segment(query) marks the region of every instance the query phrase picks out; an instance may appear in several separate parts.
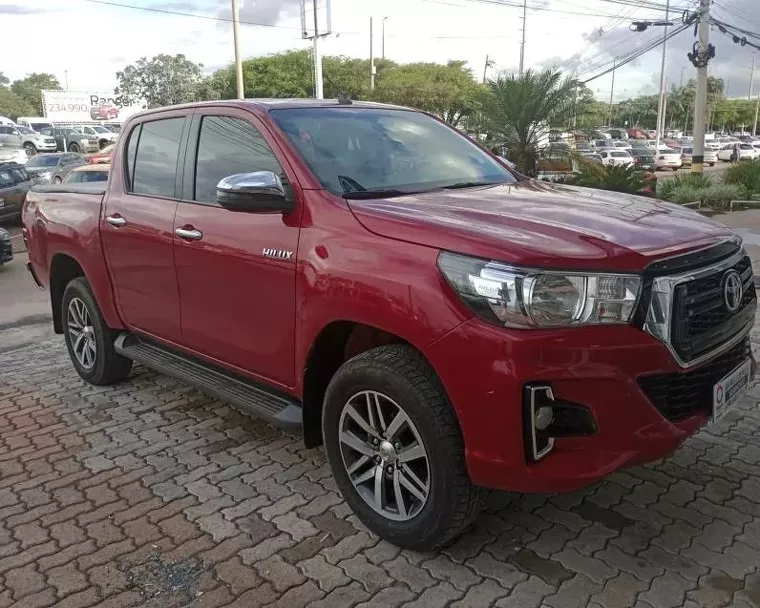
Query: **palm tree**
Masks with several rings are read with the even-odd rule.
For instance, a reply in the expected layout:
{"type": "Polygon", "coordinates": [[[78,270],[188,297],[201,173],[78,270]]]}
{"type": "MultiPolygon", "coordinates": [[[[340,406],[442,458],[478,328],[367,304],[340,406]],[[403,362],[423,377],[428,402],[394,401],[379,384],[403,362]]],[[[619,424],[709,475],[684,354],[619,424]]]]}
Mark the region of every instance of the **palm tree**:
{"type": "Polygon", "coordinates": [[[547,131],[550,124],[562,124],[573,112],[576,81],[570,78],[563,78],[559,71],[550,69],[543,71],[526,70],[522,75],[501,76],[489,82],[483,103],[483,114],[492,145],[506,147],[509,159],[516,164],[517,169],[526,175],[536,175],[538,155],[538,141],[541,133],[547,131]]]}

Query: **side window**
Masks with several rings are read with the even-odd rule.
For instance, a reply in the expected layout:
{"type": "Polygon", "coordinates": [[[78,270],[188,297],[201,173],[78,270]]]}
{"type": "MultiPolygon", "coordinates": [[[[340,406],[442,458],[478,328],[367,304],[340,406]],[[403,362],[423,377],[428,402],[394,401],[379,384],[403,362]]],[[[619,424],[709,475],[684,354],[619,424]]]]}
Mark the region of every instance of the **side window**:
{"type": "Polygon", "coordinates": [[[0,126],[0,135],[10,134],[10,128],[2,126],[0,126]]]}
{"type": "Polygon", "coordinates": [[[69,173],[65,180],[66,183],[81,183],[82,181],[83,172],[75,171],[69,173]]]}
{"type": "Polygon", "coordinates": [[[14,183],[12,175],[9,171],[0,171],[0,187],[6,186],[10,186],[14,183]]]}
{"type": "Polygon", "coordinates": [[[243,119],[225,116],[203,116],[201,125],[196,162],[194,200],[211,203],[216,202],[216,186],[221,179],[234,174],[261,171],[271,171],[282,177],[282,169],[274,154],[259,131],[252,125],[243,119]]]}
{"type": "Polygon", "coordinates": [[[132,192],[136,194],[171,197],[175,197],[175,183],[179,150],[185,117],[165,119],[142,123],[142,128],[136,153],[133,172],[132,192]]]}
{"type": "Polygon", "coordinates": [[[126,148],[125,171],[127,191],[132,192],[133,181],[135,158],[142,124],[138,124],[130,133],[126,148]]]}

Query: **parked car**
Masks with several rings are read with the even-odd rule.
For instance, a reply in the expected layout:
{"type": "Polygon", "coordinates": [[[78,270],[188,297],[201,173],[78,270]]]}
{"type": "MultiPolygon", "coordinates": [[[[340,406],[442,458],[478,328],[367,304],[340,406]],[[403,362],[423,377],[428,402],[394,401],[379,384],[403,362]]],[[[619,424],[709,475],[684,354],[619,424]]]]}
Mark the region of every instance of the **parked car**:
{"type": "Polygon", "coordinates": [[[755,149],[752,145],[738,142],[725,143],[723,147],[717,154],[719,160],[729,162],[729,161],[746,160],[754,160],[756,157],[756,153],[755,149]]]}
{"type": "MultiPolygon", "coordinates": [[[[21,209],[27,193],[32,186],[32,182],[30,176],[23,165],[11,163],[0,164],[0,222],[13,221],[18,221],[21,216],[21,209]]],[[[0,251],[0,257],[2,257],[2,251],[0,251]]],[[[0,242],[0,249],[3,247],[0,242]]]]}
{"type": "Polygon", "coordinates": [[[77,153],[50,153],[48,154],[39,154],[29,159],[26,165],[26,169],[33,179],[38,183],[61,183],[68,173],[74,168],[86,163],[85,157],[77,153]]]}
{"type": "Polygon", "coordinates": [[[56,145],[55,140],[49,137],[44,136],[27,127],[21,126],[0,126],[0,142],[4,147],[23,148],[29,156],[33,155],[39,151],[55,151],[56,145]]]}
{"type": "Polygon", "coordinates": [[[450,542],[474,521],[484,487],[547,493],[577,490],[621,468],[663,458],[709,421],[722,419],[752,380],[755,368],[750,341],[757,303],[750,259],[732,230],[687,208],[633,195],[540,182],[519,176],[454,128],[426,114],[381,104],[304,100],[222,101],[149,110],[129,118],[114,154],[111,179],[101,185],[34,186],[23,209],[23,231],[34,281],[49,289],[54,330],[63,334],[75,370],[85,381],[98,386],[126,380],[135,360],[165,372],[275,423],[302,431],[306,446],[324,445],[337,487],[364,525],[384,539],[412,550],[431,550],[450,542]]]}
{"type": "Polygon", "coordinates": [[[120,132],[121,124],[117,123],[104,123],[100,126],[102,126],[106,129],[114,133],[118,133],[120,132]]]}
{"type": "Polygon", "coordinates": [[[6,147],[0,144],[0,164],[5,163],[10,163],[23,164],[27,162],[29,158],[25,150],[21,148],[13,147],[6,147]]]}
{"type": "Polygon", "coordinates": [[[1,227],[0,228],[0,266],[10,262],[13,258],[13,253],[11,237],[9,232],[1,227]]]}
{"type": "Polygon", "coordinates": [[[636,166],[642,170],[653,171],[656,169],[656,165],[653,151],[646,148],[638,147],[634,147],[630,152],[634,160],[636,166]]]}
{"type": "Polygon", "coordinates": [[[104,103],[102,104],[92,106],[90,110],[90,117],[94,120],[110,120],[119,117],[119,108],[115,105],[111,103],[104,103]]]}
{"type": "Polygon", "coordinates": [[[86,164],[73,169],[67,174],[63,180],[63,184],[82,183],[104,182],[108,180],[110,169],[110,165],[104,164],[86,164]]]}
{"type": "Polygon", "coordinates": [[[85,135],[97,138],[100,150],[114,143],[118,139],[118,134],[111,131],[99,125],[74,125],[73,129],[85,135]]]}
{"type": "Polygon", "coordinates": [[[43,135],[51,136],[55,139],[57,146],[57,151],[64,152],[64,151],[77,153],[82,152],[94,152],[100,149],[98,138],[92,135],[87,135],[70,128],[46,128],[42,130],[43,135]]]}
{"type": "Polygon", "coordinates": [[[629,151],[632,149],[632,145],[626,140],[615,140],[614,145],[616,149],[629,151]]]}
{"type": "Polygon", "coordinates": [[[622,166],[631,166],[635,163],[634,159],[628,151],[615,149],[611,150],[607,149],[603,149],[598,151],[598,152],[602,159],[603,164],[607,165],[622,166]]]}
{"type": "Polygon", "coordinates": [[[17,121],[16,121],[18,125],[27,127],[37,132],[41,132],[45,128],[52,128],[53,125],[48,119],[40,117],[19,117],[17,121]]]}
{"type": "MultiPolygon", "coordinates": [[[[689,146],[690,147],[681,147],[679,151],[681,155],[682,166],[692,166],[693,147],[689,146]]],[[[705,149],[703,155],[703,163],[713,167],[717,163],[718,159],[717,153],[711,150],[705,149]]]]}
{"type": "Polygon", "coordinates": [[[594,148],[590,142],[582,141],[576,141],[575,146],[576,151],[582,154],[585,153],[594,153],[594,148]]]}
{"type": "Polygon", "coordinates": [[[110,163],[113,152],[115,150],[116,144],[112,144],[102,149],[99,152],[88,155],[87,159],[89,163],[95,164],[110,163]]]}
{"type": "Polygon", "coordinates": [[[681,155],[679,150],[676,150],[666,146],[662,146],[655,151],[655,156],[656,170],[665,169],[670,169],[676,172],[682,165],[681,155]]]}

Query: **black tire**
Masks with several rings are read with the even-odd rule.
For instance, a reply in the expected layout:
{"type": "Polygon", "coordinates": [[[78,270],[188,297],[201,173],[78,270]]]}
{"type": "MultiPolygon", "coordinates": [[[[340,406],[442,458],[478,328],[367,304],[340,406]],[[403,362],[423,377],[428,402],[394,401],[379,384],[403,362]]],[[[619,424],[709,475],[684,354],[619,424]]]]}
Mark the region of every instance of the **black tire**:
{"type": "Polygon", "coordinates": [[[62,178],[58,176],[57,176],[53,179],[53,183],[58,184],[62,183],[62,178]]]}
{"type": "Polygon", "coordinates": [[[107,326],[104,320],[87,281],[84,277],[79,277],[69,282],[64,291],[61,308],[62,321],[66,345],[73,364],[77,372],[86,382],[96,385],[106,385],[118,382],[126,378],[130,373],[133,361],[115,353],[114,342],[118,333],[107,326]],[[69,326],[68,317],[69,304],[75,298],[84,304],[90,319],[96,351],[94,358],[94,363],[89,369],[79,362],[74,352],[73,340],[69,326]]]}
{"type": "Polygon", "coordinates": [[[101,150],[110,145],[110,142],[107,140],[103,139],[99,141],[99,149],[101,150]]]}
{"type": "Polygon", "coordinates": [[[38,152],[34,144],[30,142],[26,142],[23,146],[25,151],[29,157],[34,156],[38,152]]]}
{"type": "Polygon", "coordinates": [[[442,547],[453,541],[473,522],[480,510],[484,491],[471,483],[466,467],[463,438],[454,411],[434,371],[419,352],[407,345],[388,345],[367,351],[346,362],[333,377],[326,392],[322,421],[324,441],[329,462],[338,487],[348,504],[367,527],[383,539],[404,548],[420,551],[427,551],[442,547]],[[430,474],[429,491],[426,503],[413,518],[403,521],[396,521],[379,513],[369,506],[357,491],[350,479],[341,452],[339,440],[341,414],[348,401],[362,391],[376,391],[390,398],[413,422],[427,451],[430,474]]]}
{"type": "Polygon", "coordinates": [[[711,167],[714,167],[716,163],[714,162],[713,162],[709,163],[710,168],[711,167]]]}
{"type": "Polygon", "coordinates": [[[77,153],[81,152],[80,151],[80,146],[75,143],[71,143],[68,148],[68,152],[77,153]]]}

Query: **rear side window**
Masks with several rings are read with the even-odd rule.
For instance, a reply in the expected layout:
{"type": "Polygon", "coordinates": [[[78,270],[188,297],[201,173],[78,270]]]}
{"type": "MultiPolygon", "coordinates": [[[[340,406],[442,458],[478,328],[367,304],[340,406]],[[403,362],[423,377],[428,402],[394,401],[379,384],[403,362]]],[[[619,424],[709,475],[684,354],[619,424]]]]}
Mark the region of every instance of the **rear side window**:
{"type": "MultiPolygon", "coordinates": [[[[130,133],[126,148],[125,171],[126,177],[127,191],[132,192],[135,158],[142,124],[138,124],[130,133]]],[[[108,148],[107,148],[101,152],[105,152],[108,148]]]]}
{"type": "Polygon", "coordinates": [[[196,162],[194,200],[212,203],[216,201],[216,186],[222,178],[235,174],[262,171],[271,171],[284,178],[279,162],[261,134],[253,125],[243,119],[225,116],[204,116],[201,125],[196,162]]]}
{"type": "Polygon", "coordinates": [[[185,117],[159,120],[143,123],[137,146],[132,177],[132,193],[153,196],[174,197],[178,157],[185,117]]]}

